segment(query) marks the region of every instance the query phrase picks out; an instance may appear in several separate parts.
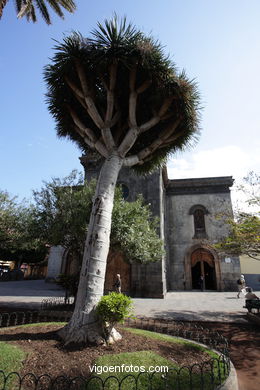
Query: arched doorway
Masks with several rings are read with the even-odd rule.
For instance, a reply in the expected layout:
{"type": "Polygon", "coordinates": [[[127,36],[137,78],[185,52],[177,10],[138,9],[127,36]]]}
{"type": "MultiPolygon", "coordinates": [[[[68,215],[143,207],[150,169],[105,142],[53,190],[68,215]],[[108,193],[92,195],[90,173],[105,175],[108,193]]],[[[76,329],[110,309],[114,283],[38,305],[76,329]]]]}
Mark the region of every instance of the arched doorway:
{"type": "Polygon", "coordinates": [[[120,274],[121,278],[121,283],[122,293],[129,295],[130,294],[131,278],[131,265],[125,261],[122,254],[118,252],[109,251],[109,254],[107,260],[107,264],[104,289],[105,293],[112,291],[116,291],[114,286],[116,279],[116,274],[120,274]]]}
{"type": "Polygon", "coordinates": [[[206,249],[202,248],[198,248],[192,252],[191,257],[191,265],[192,285],[192,289],[200,289],[200,276],[202,275],[204,279],[204,289],[209,290],[215,290],[217,289],[215,265],[214,258],[211,252],[206,249]]]}

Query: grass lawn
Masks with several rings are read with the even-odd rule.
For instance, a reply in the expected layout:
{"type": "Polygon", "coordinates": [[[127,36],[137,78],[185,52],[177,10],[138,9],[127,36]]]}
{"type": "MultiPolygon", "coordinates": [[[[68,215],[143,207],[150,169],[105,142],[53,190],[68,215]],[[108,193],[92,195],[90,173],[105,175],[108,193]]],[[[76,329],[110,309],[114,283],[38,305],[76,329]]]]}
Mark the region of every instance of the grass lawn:
{"type": "MultiPolygon", "coordinates": [[[[95,378],[90,379],[87,387],[83,386],[81,390],[151,390],[161,390],[165,389],[188,390],[192,388],[194,390],[211,390],[215,388],[214,384],[218,384],[226,379],[223,363],[218,361],[220,356],[215,352],[203,346],[184,339],[145,330],[130,328],[124,328],[124,330],[133,335],[139,335],[144,337],[149,340],[158,340],[166,342],[168,345],[173,344],[182,344],[185,348],[178,349],[172,348],[171,351],[177,351],[181,350],[188,354],[193,351],[207,353],[209,362],[204,364],[203,371],[203,375],[200,367],[195,364],[192,373],[188,367],[179,367],[176,362],[167,358],[168,355],[161,356],[157,351],[149,350],[104,354],[97,358],[92,364],[92,374],[95,378]]],[[[24,360],[28,358],[26,353],[19,347],[8,343],[0,342],[0,369],[6,373],[15,372],[13,371],[21,372],[24,360]]],[[[67,323],[53,322],[42,322],[44,323],[30,324],[12,327],[18,329],[36,327],[62,326],[67,323]]],[[[4,390],[13,390],[17,388],[18,378],[10,377],[4,390]]],[[[3,388],[3,376],[0,371],[0,388],[3,388]]],[[[131,343],[131,338],[128,337],[131,343]]]]}
{"type": "MultiPolygon", "coordinates": [[[[19,372],[21,369],[23,360],[26,359],[27,354],[20,348],[14,345],[8,344],[0,341],[0,388],[2,389],[4,385],[4,378],[1,372],[2,370],[4,373],[19,372]]],[[[5,387],[5,390],[11,390],[15,389],[14,382],[16,377],[17,380],[17,375],[11,375],[7,380],[5,387]]]]}
{"type": "MultiPolygon", "coordinates": [[[[223,382],[226,378],[224,371],[223,364],[218,364],[219,355],[215,352],[201,345],[190,342],[183,339],[140,329],[126,328],[127,331],[153,339],[182,344],[198,351],[205,352],[209,355],[209,359],[213,367],[213,375],[209,372],[205,372],[202,379],[201,371],[195,365],[191,376],[189,369],[185,367],[181,368],[169,360],[151,351],[144,351],[101,356],[95,362],[93,374],[97,376],[106,382],[105,390],[129,390],[133,389],[144,390],[152,389],[161,390],[168,388],[172,388],[182,390],[195,389],[201,389],[203,384],[203,390],[213,389],[212,383],[223,382]],[[148,372],[151,368],[155,371],[151,373],[148,372]],[[216,359],[212,364],[212,359],[216,359]],[[127,373],[125,366],[127,366],[127,373]]],[[[87,388],[89,390],[94,390],[101,389],[101,385],[97,379],[92,379],[87,388]]],[[[204,371],[209,371],[210,365],[205,364],[204,371]]]]}
{"type": "Polygon", "coordinates": [[[8,373],[14,371],[19,371],[22,365],[22,361],[26,358],[26,353],[20,348],[16,346],[2,342],[0,342],[0,369],[3,371],[8,373]]]}
{"type": "Polygon", "coordinates": [[[1,334],[1,330],[8,329],[13,328],[11,329],[20,328],[18,329],[23,328],[35,327],[40,326],[38,327],[45,326],[53,326],[51,325],[58,326],[64,326],[68,323],[66,322],[38,322],[40,323],[35,323],[20,325],[16,325],[6,328],[0,328],[0,332],[1,334]]]}
{"type": "Polygon", "coordinates": [[[165,341],[167,341],[171,343],[176,343],[189,346],[189,348],[200,351],[205,352],[212,358],[218,358],[218,355],[213,351],[202,345],[193,343],[193,342],[182,338],[176,337],[171,336],[163,334],[145,330],[132,328],[124,328],[128,331],[135,334],[145,336],[149,338],[165,341]]]}

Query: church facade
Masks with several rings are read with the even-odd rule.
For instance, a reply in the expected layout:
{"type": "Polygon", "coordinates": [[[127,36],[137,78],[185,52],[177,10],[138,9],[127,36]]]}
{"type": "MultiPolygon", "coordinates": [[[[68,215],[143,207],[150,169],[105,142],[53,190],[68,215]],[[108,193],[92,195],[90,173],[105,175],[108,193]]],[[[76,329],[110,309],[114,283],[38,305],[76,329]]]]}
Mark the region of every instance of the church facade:
{"type": "MultiPolygon", "coordinates": [[[[150,206],[153,213],[160,221],[158,232],[165,244],[165,255],[156,262],[144,265],[126,263],[121,255],[110,254],[108,260],[105,287],[106,292],[113,289],[114,278],[117,273],[121,274],[123,292],[136,297],[152,297],[163,298],[167,291],[177,290],[181,291],[197,289],[201,288],[201,275],[203,279],[203,286],[204,290],[227,291],[237,290],[236,280],[240,277],[240,262],[238,257],[228,257],[218,253],[213,246],[221,239],[228,235],[229,227],[226,221],[226,217],[233,217],[230,190],[233,184],[233,180],[231,176],[218,177],[168,180],[166,168],[159,169],[151,175],[143,176],[136,175],[130,168],[123,168],[119,174],[118,183],[122,185],[124,196],[127,201],[133,201],[140,193],[150,206]]],[[[68,269],[68,260],[62,248],[53,248],[49,259],[48,278],[54,277],[68,269]]],[[[85,170],[85,176],[87,180],[97,178],[100,168],[100,163],[93,159],[85,157],[80,158],[85,170]]]]}

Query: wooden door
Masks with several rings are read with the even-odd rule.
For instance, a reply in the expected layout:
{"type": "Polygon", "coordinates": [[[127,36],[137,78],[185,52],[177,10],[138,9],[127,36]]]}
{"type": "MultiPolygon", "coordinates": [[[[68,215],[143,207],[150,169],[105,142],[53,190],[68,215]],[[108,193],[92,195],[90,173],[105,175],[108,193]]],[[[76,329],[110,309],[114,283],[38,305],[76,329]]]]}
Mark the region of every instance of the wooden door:
{"type": "Polygon", "coordinates": [[[200,275],[202,275],[204,279],[204,289],[216,290],[216,277],[214,259],[213,255],[207,250],[203,248],[199,248],[194,251],[191,256],[192,283],[192,287],[196,289],[198,288],[200,275]]]}
{"type": "Polygon", "coordinates": [[[129,295],[130,294],[131,278],[131,265],[127,263],[124,259],[122,254],[118,252],[112,252],[110,251],[108,256],[106,273],[105,280],[105,293],[112,291],[116,291],[114,286],[116,279],[116,275],[120,273],[121,281],[121,289],[122,293],[129,295]]]}

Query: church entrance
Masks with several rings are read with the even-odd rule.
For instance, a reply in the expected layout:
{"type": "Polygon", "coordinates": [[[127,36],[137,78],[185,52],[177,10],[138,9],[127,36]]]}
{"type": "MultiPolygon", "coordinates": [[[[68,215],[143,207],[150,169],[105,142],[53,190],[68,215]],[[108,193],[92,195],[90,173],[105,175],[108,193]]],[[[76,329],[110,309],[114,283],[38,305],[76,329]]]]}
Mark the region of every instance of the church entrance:
{"type": "Polygon", "coordinates": [[[194,251],[191,256],[191,262],[192,284],[192,289],[201,289],[200,280],[200,276],[203,275],[203,288],[207,290],[217,290],[216,280],[216,276],[214,258],[212,254],[207,250],[203,248],[199,248],[194,251]]]}
{"type": "Polygon", "coordinates": [[[130,295],[131,283],[131,268],[130,264],[125,261],[122,254],[120,253],[110,251],[108,255],[106,272],[105,281],[104,291],[106,294],[112,291],[116,291],[114,286],[116,279],[116,275],[120,273],[121,281],[121,292],[127,295],[130,295]]]}

